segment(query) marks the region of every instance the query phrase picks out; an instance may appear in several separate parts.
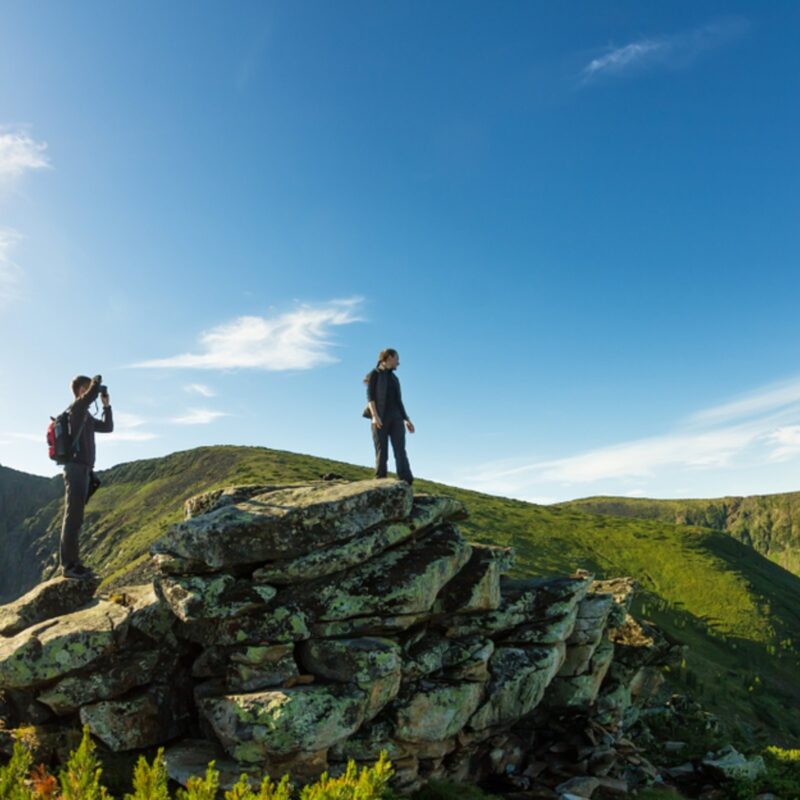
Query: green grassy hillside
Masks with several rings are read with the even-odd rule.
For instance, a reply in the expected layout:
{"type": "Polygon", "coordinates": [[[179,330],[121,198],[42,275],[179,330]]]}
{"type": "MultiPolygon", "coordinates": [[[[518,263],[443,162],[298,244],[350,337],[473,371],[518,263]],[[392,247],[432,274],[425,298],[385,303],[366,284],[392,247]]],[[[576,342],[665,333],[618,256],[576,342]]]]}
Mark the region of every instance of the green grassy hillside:
{"type": "MultiPolygon", "coordinates": [[[[662,521],[621,518],[583,513],[573,509],[544,507],[420,481],[415,490],[449,494],[464,501],[472,513],[464,531],[474,540],[516,547],[518,574],[557,575],[584,568],[604,577],[632,575],[642,583],[636,611],[660,624],[667,632],[690,645],[684,669],[673,678],[706,687],[706,701],[727,718],[767,730],[771,741],[796,745],[800,740],[800,724],[794,712],[800,701],[800,580],[725,533],[662,521]]],[[[105,485],[88,506],[83,543],[86,560],[106,576],[106,585],[148,577],[148,546],[182,515],[182,500],[201,491],[234,483],[307,481],[330,471],[350,480],[368,477],[367,469],[322,459],[259,448],[211,447],[174,454],[165,458],[120,465],[100,475],[105,485]]],[[[54,564],[60,514],[60,499],[47,504],[26,525],[25,557],[41,571],[44,560],[54,564]]],[[[3,581],[15,581],[17,576],[5,574],[3,581]]],[[[18,593],[27,587],[15,583],[18,593]]]]}
{"type": "Polygon", "coordinates": [[[559,508],[570,508],[577,511],[630,518],[649,519],[710,528],[727,533],[795,574],[800,575],[800,492],[744,497],[726,497],[709,500],[660,500],[612,497],[592,497],[560,504],[559,508]]]}

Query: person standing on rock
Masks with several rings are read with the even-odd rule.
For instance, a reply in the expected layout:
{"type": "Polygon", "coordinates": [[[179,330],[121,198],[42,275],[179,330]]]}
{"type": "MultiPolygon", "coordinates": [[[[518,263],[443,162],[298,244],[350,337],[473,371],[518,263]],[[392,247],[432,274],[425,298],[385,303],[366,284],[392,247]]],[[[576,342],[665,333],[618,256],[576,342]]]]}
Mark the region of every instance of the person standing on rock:
{"type": "Polygon", "coordinates": [[[79,535],[83,521],[86,502],[99,484],[93,472],[95,461],[95,433],[111,433],[113,429],[113,418],[108,391],[102,384],[102,377],[98,375],[92,378],[81,375],[73,379],[71,387],[75,399],[68,410],[73,446],[73,457],[64,467],[65,499],[60,544],[61,575],[68,578],[91,579],[95,577],[93,572],[81,563],[79,552],[79,535]],[[102,419],[98,419],[89,413],[89,407],[100,396],[103,408],[102,419]]]}
{"type": "Polygon", "coordinates": [[[405,441],[406,428],[412,435],[416,429],[407,414],[402,400],[400,384],[395,372],[400,363],[398,354],[396,350],[389,348],[380,352],[377,366],[366,377],[368,405],[364,412],[364,416],[372,420],[372,434],[376,458],[376,478],[383,478],[387,477],[388,444],[390,440],[394,454],[397,476],[410,485],[414,482],[406,452],[405,441]]]}

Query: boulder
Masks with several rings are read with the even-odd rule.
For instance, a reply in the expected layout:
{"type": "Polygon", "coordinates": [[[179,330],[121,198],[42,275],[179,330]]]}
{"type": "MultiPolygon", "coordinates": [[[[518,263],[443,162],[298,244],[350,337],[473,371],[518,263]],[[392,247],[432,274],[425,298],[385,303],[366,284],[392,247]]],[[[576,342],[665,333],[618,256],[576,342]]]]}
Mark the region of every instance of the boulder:
{"type": "Polygon", "coordinates": [[[364,719],[369,720],[393,700],[399,691],[401,679],[401,652],[398,644],[389,639],[366,638],[327,640],[312,640],[299,645],[299,658],[305,669],[317,676],[337,682],[354,683],[368,695],[364,719]]]}
{"type": "Polygon", "coordinates": [[[133,688],[145,685],[155,678],[157,672],[170,672],[174,664],[165,664],[165,659],[159,651],[135,648],[113,654],[107,666],[95,665],[89,674],[64,678],[38,695],[38,699],[59,715],[67,715],[75,712],[82,706],[94,703],[99,700],[108,700],[121,696],[133,688]]]}
{"type": "Polygon", "coordinates": [[[604,638],[597,647],[591,659],[588,671],[584,674],[574,677],[559,677],[554,681],[545,698],[545,704],[551,708],[577,708],[586,711],[595,701],[611,664],[614,653],[614,645],[604,638]]]}
{"type": "Polygon", "coordinates": [[[156,581],[156,589],[175,615],[184,622],[224,619],[238,616],[265,608],[267,603],[274,598],[277,592],[273,587],[265,585],[254,587],[248,581],[236,579],[232,574],[213,574],[181,576],[163,576],[156,581]]]}
{"type": "Polygon", "coordinates": [[[200,701],[200,711],[210,724],[229,755],[241,762],[257,763],[265,759],[321,751],[346,738],[359,728],[363,721],[367,700],[366,694],[356,687],[339,684],[294,687],[290,689],[208,698],[200,701]]]}
{"type": "Polygon", "coordinates": [[[239,645],[271,643],[275,644],[299,641],[309,638],[310,633],[305,612],[295,607],[281,605],[272,606],[256,616],[243,616],[219,620],[205,620],[182,624],[178,629],[182,636],[192,641],[207,647],[215,646],[226,647],[239,645]]]}
{"type": "Polygon", "coordinates": [[[716,778],[726,780],[741,780],[754,781],[761,776],[766,773],[766,767],[763,757],[759,755],[749,759],[735,749],[731,744],[715,754],[713,758],[707,758],[702,761],[702,765],[705,770],[716,778]]]}
{"type": "Polygon", "coordinates": [[[121,644],[126,634],[130,611],[120,604],[96,599],[88,607],[52,620],[38,623],[12,638],[0,640],[0,688],[24,688],[35,687],[85,668],[102,658],[121,644]]]}
{"type": "Polygon", "coordinates": [[[464,727],[483,699],[484,689],[482,684],[471,682],[452,684],[425,682],[416,690],[410,689],[397,699],[393,705],[393,710],[396,715],[395,737],[401,741],[414,742],[439,742],[454,736],[464,727]]]}
{"type": "Polygon", "coordinates": [[[470,559],[459,572],[442,590],[437,598],[434,608],[436,614],[469,613],[479,611],[491,611],[499,608],[501,599],[500,590],[500,577],[512,568],[514,553],[512,548],[472,544],[472,553],[470,559]]]}
{"type": "Polygon", "coordinates": [[[385,636],[399,633],[430,618],[429,612],[414,614],[378,615],[370,615],[340,620],[324,621],[314,623],[309,627],[313,636],[319,638],[334,638],[364,636],[385,636]]]}
{"type": "Polygon", "coordinates": [[[254,646],[237,649],[230,653],[226,680],[227,688],[234,692],[250,692],[271,687],[280,686],[299,675],[299,671],[294,658],[294,645],[290,644],[254,646]]]}
{"type": "Polygon", "coordinates": [[[159,598],[152,584],[126,586],[115,590],[108,598],[129,610],[128,621],[130,628],[134,630],[163,647],[177,648],[178,644],[175,634],[176,619],[168,605],[159,598]]]}
{"type": "Polygon", "coordinates": [[[553,644],[565,641],[569,638],[574,628],[577,617],[578,608],[576,604],[566,613],[529,622],[500,635],[499,641],[510,646],[536,644],[553,644]]]}
{"type": "Polygon", "coordinates": [[[558,578],[554,579],[505,579],[501,581],[501,605],[497,610],[473,614],[456,614],[447,621],[445,632],[447,636],[454,637],[475,634],[494,634],[513,629],[525,624],[566,615],[586,596],[590,582],[587,578],[558,578]]]}
{"type": "Polygon", "coordinates": [[[249,484],[229,487],[208,491],[192,497],[184,502],[184,518],[188,520],[211,512],[221,508],[249,500],[256,496],[287,489],[297,488],[305,484],[249,484]]]}
{"type": "Polygon", "coordinates": [[[319,549],[295,559],[270,564],[254,572],[253,580],[258,583],[285,585],[319,578],[357,566],[373,558],[389,548],[446,520],[466,517],[464,506],[458,501],[443,497],[418,496],[414,499],[411,514],[401,522],[384,523],[348,541],[329,547],[319,549]]]}
{"type": "Polygon", "coordinates": [[[19,633],[37,623],[78,610],[90,602],[98,585],[97,580],[78,580],[59,577],[41,583],[29,592],[12,603],[0,607],[0,637],[10,637],[19,633]]]}
{"type": "Polygon", "coordinates": [[[82,707],[80,711],[81,722],[89,728],[90,732],[114,752],[133,750],[159,745],[184,733],[188,723],[188,716],[179,692],[171,685],[156,684],[123,699],[104,701],[82,707]]]}
{"type": "Polygon", "coordinates": [[[434,633],[428,633],[421,638],[406,645],[403,667],[404,676],[408,679],[430,676],[445,677],[457,680],[489,680],[488,663],[496,647],[491,639],[475,636],[451,640],[434,633]]]}
{"type": "Polygon", "coordinates": [[[310,616],[320,621],[347,620],[354,617],[410,615],[429,612],[441,588],[456,575],[471,556],[471,548],[455,527],[447,525],[435,529],[422,540],[401,545],[348,572],[307,585],[295,593],[296,602],[309,609],[310,616]]]}
{"type": "Polygon", "coordinates": [[[498,647],[491,659],[490,664],[491,678],[487,691],[487,699],[468,722],[471,729],[478,730],[503,725],[509,725],[531,712],[539,703],[564,660],[565,646],[561,643],[556,645],[538,646],[522,648],[498,647]]]}
{"type": "Polygon", "coordinates": [[[341,484],[329,483],[270,491],[224,506],[177,524],[152,547],[153,551],[204,563],[220,571],[239,565],[255,564],[295,557],[348,540],[368,529],[384,522],[403,519],[411,510],[411,489],[405,482],[384,479],[341,484]]]}

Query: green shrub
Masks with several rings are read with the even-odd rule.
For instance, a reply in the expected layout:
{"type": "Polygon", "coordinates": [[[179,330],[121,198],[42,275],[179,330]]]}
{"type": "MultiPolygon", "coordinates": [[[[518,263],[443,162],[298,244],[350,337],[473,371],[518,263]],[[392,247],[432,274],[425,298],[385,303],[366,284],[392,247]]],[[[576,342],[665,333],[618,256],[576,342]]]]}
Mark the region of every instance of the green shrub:
{"type": "Polygon", "coordinates": [[[61,790],[60,800],[112,800],[107,790],[100,782],[102,771],[88,727],[84,727],[81,743],[71,755],[65,767],[59,774],[59,782],[61,790]]]}
{"type": "Polygon", "coordinates": [[[31,791],[25,782],[31,772],[32,762],[32,757],[29,749],[18,739],[14,745],[11,759],[7,764],[0,768],[0,800],[26,800],[31,797],[31,791]]]}
{"type": "Polygon", "coordinates": [[[125,800],[169,800],[168,777],[163,748],[158,750],[153,762],[149,764],[144,756],[140,757],[134,770],[133,783],[133,794],[125,794],[125,800]]]}
{"type": "Polygon", "coordinates": [[[304,787],[300,794],[300,800],[381,800],[386,794],[388,787],[388,782],[392,774],[392,768],[385,752],[382,752],[378,761],[370,768],[363,768],[358,772],[355,762],[351,760],[348,764],[345,772],[341,777],[331,778],[326,772],[322,775],[317,783],[304,787]]]}
{"type": "Polygon", "coordinates": [[[250,781],[246,775],[242,775],[240,779],[225,796],[226,800],[290,800],[291,790],[288,775],[284,776],[278,784],[273,783],[269,777],[265,778],[257,792],[251,789],[250,781]]]}

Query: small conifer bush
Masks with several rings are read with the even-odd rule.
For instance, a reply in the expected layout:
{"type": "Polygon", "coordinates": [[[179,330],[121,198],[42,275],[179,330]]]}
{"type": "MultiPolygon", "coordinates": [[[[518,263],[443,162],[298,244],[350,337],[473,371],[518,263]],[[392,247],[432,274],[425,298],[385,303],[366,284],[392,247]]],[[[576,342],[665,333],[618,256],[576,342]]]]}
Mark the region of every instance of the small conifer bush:
{"type": "MultiPolygon", "coordinates": [[[[0,800],[112,800],[112,796],[101,782],[102,770],[88,728],[84,728],[82,740],[56,778],[41,765],[33,769],[33,761],[29,747],[21,740],[16,740],[10,761],[0,767],[0,800]]],[[[257,788],[246,775],[242,775],[237,783],[223,795],[226,800],[395,800],[387,784],[392,774],[392,766],[384,752],[373,766],[358,770],[354,761],[349,762],[344,773],[337,778],[324,773],[318,781],[296,792],[286,775],[277,784],[267,776],[257,788]]],[[[141,756],[134,770],[131,793],[125,795],[123,800],[171,800],[169,781],[163,749],[159,749],[151,764],[141,756]]],[[[186,788],[178,790],[175,800],[216,800],[219,795],[220,774],[212,760],[204,776],[190,778],[186,788]]]]}

